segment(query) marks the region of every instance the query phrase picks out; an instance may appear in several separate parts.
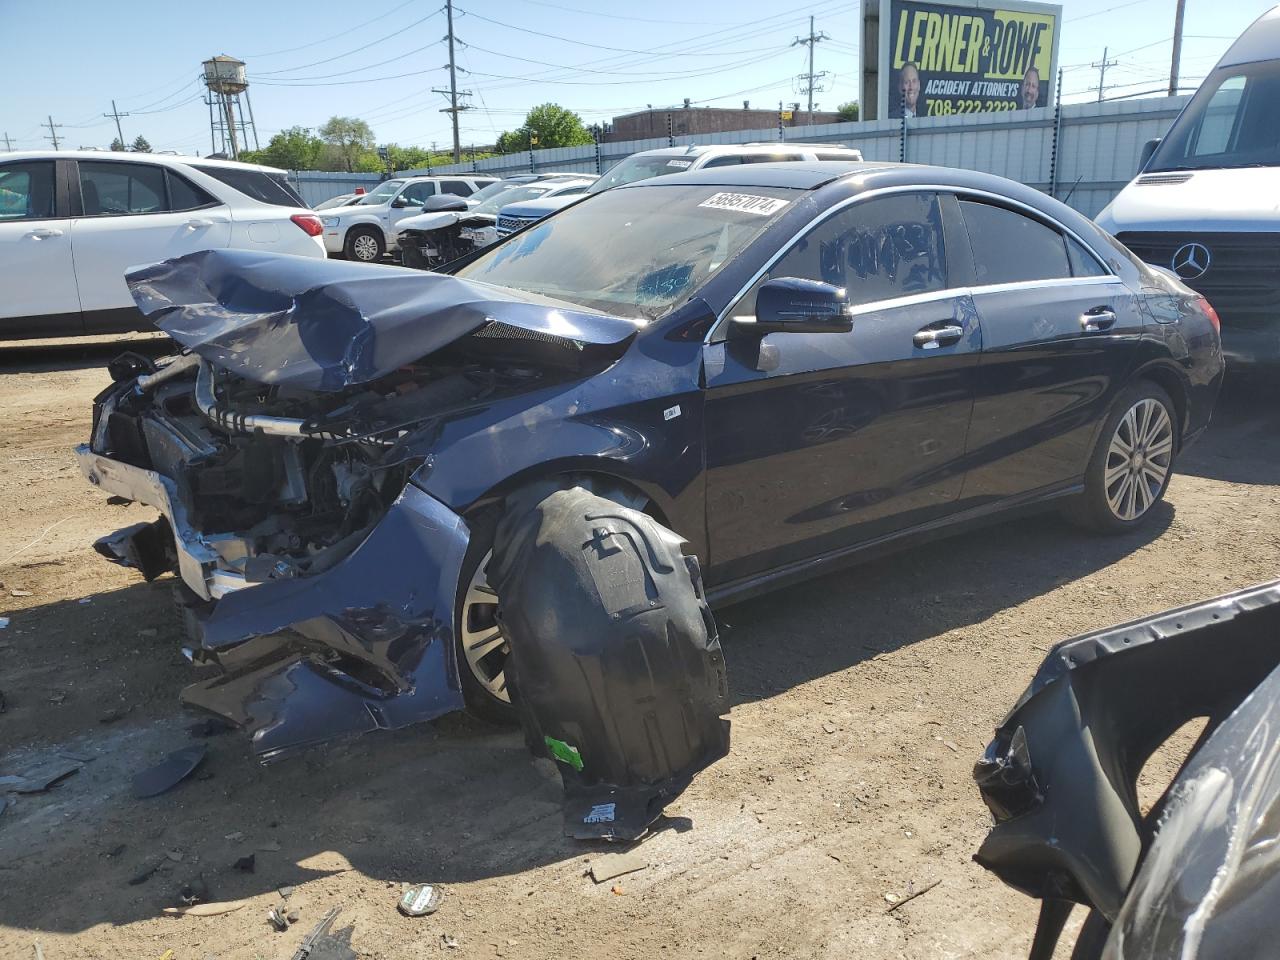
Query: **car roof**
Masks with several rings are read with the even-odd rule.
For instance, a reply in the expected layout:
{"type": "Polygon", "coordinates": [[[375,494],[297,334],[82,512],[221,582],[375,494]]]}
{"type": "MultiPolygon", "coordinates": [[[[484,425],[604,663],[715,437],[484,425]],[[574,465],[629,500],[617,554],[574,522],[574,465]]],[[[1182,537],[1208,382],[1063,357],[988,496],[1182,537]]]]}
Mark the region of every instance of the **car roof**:
{"type": "Polygon", "coordinates": [[[780,141],[773,143],[724,144],[694,144],[661,148],[638,152],[631,156],[653,156],[694,157],[712,154],[721,155],[747,155],[772,154],[787,150],[801,151],[826,150],[851,152],[855,149],[843,144],[818,144],[806,142],[789,143],[780,141]]]}
{"type": "Polygon", "coordinates": [[[19,160],[73,159],[80,160],[110,160],[155,163],[165,165],[197,165],[234,169],[252,170],[285,175],[288,171],[268,166],[214,158],[173,154],[85,150],[23,151],[0,154],[0,162],[19,160]]]}
{"type": "Polygon", "coordinates": [[[1218,66],[1233,66],[1256,61],[1274,59],[1280,56],[1280,6],[1276,6],[1263,14],[1237,38],[1220,60],[1218,66]]]}
{"type": "Polygon", "coordinates": [[[815,189],[833,181],[852,174],[864,174],[888,168],[909,165],[856,161],[791,161],[703,168],[691,171],[649,178],[620,185],[612,189],[625,189],[655,187],[676,184],[692,184],[765,187],[769,186],[809,190],[815,189]]]}

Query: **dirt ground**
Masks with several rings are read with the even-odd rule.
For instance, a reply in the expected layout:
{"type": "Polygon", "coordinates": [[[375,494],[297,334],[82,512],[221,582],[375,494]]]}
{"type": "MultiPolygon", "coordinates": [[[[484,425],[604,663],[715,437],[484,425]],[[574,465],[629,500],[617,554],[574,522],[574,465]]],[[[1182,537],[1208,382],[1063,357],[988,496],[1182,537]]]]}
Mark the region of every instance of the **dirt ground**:
{"type": "Polygon", "coordinates": [[[128,789],[132,773],[193,740],[176,694],[192,677],[165,584],[148,585],[90,551],[95,537],[154,515],[143,507],[110,504],[78,476],[69,448],[86,438],[92,397],[107,381],[104,365],[115,346],[0,347],[0,609],[10,622],[0,633],[0,777],[70,754],[85,759],[81,770],[43,794],[13,796],[0,818],[0,957],[80,958],[289,959],[305,932],[332,905],[361,958],[465,957],[996,958],[1026,956],[1036,904],[1004,887],[970,861],[990,822],[969,777],[973,761],[1052,643],[1081,632],[1280,576],[1280,441],[1273,394],[1229,392],[1208,435],[1184,457],[1166,503],[1144,533],[1098,540],[1048,516],[916,549],[722,611],[733,701],[733,753],[696,780],[641,849],[649,868],[598,886],[583,871],[603,849],[562,838],[558,775],[548,762],[530,760],[517,733],[459,718],[323,748],[263,769],[236,733],[210,738],[202,770],[167,795],[136,801],[128,789]],[[204,882],[213,901],[251,900],[237,912],[207,918],[162,915],[191,882],[204,882]],[[442,883],[447,895],[435,916],[410,920],[394,909],[403,883],[442,883]],[[287,933],[273,933],[264,916],[280,902],[299,916],[287,933]],[[936,881],[938,885],[891,913],[890,901],[936,881]],[[252,874],[232,865],[253,853],[252,874]]]}

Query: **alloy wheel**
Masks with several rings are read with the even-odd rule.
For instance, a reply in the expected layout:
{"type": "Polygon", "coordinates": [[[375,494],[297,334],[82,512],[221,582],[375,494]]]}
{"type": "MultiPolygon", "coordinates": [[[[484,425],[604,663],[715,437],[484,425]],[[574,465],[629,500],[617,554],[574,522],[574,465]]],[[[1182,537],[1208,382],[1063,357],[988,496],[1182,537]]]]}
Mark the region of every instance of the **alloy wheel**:
{"type": "Polygon", "coordinates": [[[375,238],[367,234],[361,234],[352,241],[352,249],[357,259],[366,262],[375,260],[378,256],[378,244],[375,238]]]}
{"type": "Polygon", "coordinates": [[[1170,471],[1173,452],[1173,425],[1165,406],[1156,399],[1148,397],[1137,402],[1126,412],[1117,425],[1109,446],[1104,466],[1104,486],[1108,505],[1114,516],[1123,521],[1132,521],[1146,513],[1159,497],[1170,471]]]}
{"type": "Polygon", "coordinates": [[[487,568],[493,556],[490,550],[482,559],[471,579],[463,599],[460,621],[461,646],[466,664],[475,680],[494,698],[505,703],[512,702],[506,684],[505,667],[510,649],[497,621],[498,596],[487,580],[487,568]]]}

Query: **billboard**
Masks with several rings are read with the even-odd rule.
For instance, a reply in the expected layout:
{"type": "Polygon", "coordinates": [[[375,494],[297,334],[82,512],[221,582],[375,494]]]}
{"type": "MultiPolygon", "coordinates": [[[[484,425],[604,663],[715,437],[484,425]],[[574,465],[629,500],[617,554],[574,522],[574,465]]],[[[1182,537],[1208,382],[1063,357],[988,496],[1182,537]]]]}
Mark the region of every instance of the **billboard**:
{"type": "Polygon", "coordinates": [[[989,3],[910,0],[880,0],[864,7],[862,104],[875,104],[875,112],[867,119],[944,116],[1028,109],[1052,103],[1062,6],[1009,0],[989,3]]]}

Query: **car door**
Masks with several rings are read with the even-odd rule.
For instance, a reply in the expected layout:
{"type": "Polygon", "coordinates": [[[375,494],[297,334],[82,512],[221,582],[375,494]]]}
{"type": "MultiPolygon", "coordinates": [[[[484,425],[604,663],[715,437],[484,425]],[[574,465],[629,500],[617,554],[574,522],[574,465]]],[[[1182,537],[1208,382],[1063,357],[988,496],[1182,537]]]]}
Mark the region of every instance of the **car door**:
{"type": "Polygon", "coordinates": [[[78,214],[71,223],[71,239],[86,334],[139,327],[146,323],[137,312],[124,278],[129,268],[203,250],[229,246],[231,235],[231,218],[229,208],[186,178],[160,164],[109,160],[80,161],[74,183],[78,197],[78,214]]]}
{"type": "Polygon", "coordinates": [[[71,233],[65,191],[58,195],[58,168],[54,160],[26,160],[0,163],[0,337],[75,335],[83,331],[72,256],[71,233]]]}
{"type": "Polygon", "coordinates": [[[1096,428],[1136,360],[1143,318],[1133,293],[1093,254],[1060,226],[1029,211],[980,196],[960,196],[958,204],[972,248],[974,276],[973,295],[983,329],[983,355],[969,440],[969,470],[962,498],[970,505],[1044,492],[1077,482],[1084,472],[1096,428]]]}
{"type": "Polygon", "coordinates": [[[970,300],[948,277],[947,251],[955,229],[943,214],[943,198],[928,192],[908,192],[862,200],[838,211],[799,237],[728,313],[753,316],[755,293],[766,279],[793,276],[845,286],[853,306],[853,329],[846,333],[781,333],[765,335],[758,351],[750,340],[736,340],[731,332],[706,347],[707,524],[710,547],[709,582],[728,582],[878,537],[950,514],[961,490],[961,469],[982,335],[970,300]]]}

